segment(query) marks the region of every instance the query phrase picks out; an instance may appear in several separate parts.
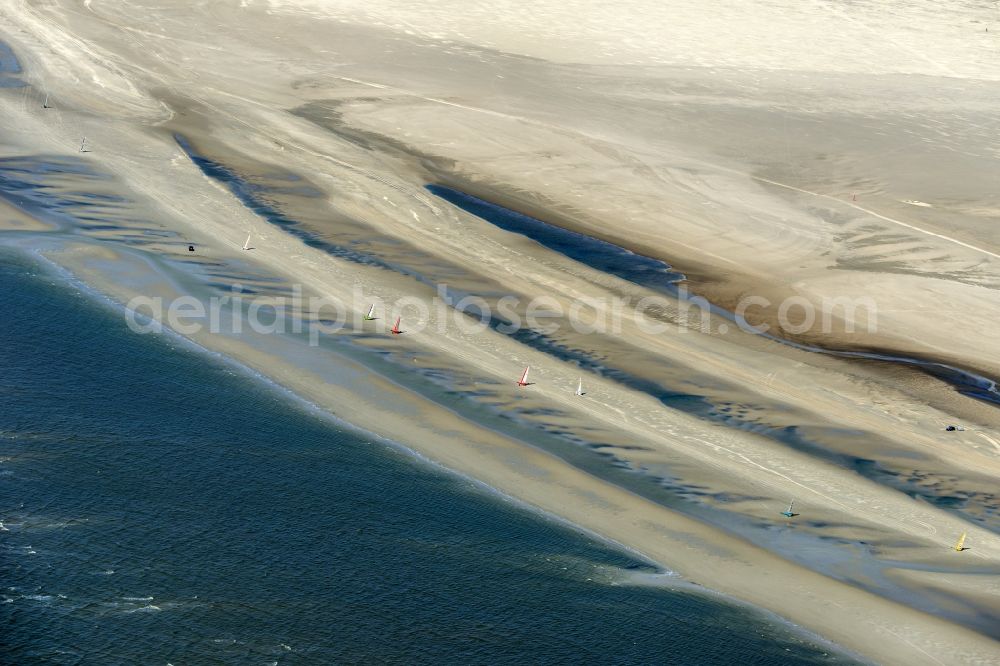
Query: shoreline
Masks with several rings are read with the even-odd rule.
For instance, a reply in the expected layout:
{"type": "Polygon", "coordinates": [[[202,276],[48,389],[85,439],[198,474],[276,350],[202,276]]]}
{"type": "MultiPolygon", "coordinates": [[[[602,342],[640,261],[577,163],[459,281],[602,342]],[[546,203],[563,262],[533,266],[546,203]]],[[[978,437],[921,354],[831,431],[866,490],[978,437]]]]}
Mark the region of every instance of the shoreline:
{"type": "MultiPolygon", "coordinates": [[[[820,580],[826,578],[788,562],[778,559],[737,537],[725,534],[685,516],[651,503],[627,490],[606,483],[586,473],[571,472],[578,480],[567,485],[573,489],[571,497],[580,489],[589,488],[589,493],[601,488],[600,495],[614,497],[613,505],[630,506],[629,513],[633,513],[638,507],[644,507],[639,515],[662,515],[651,524],[646,517],[641,523],[648,529],[668,515],[667,522],[676,525],[665,533],[673,545],[664,550],[662,546],[656,546],[665,535],[641,538],[631,527],[622,532],[616,518],[609,523],[607,518],[593,520],[594,504],[583,512],[560,512],[556,507],[565,505],[566,500],[556,500],[549,487],[540,495],[535,489],[515,498],[519,506],[525,506],[544,514],[557,516],[560,522],[571,525],[580,532],[597,534],[602,541],[615,544],[677,574],[694,585],[702,586],[699,581],[707,576],[704,562],[693,568],[690,559],[678,566],[666,552],[676,552],[678,545],[684,550],[691,550],[690,538],[714,544],[709,551],[704,551],[704,546],[695,549],[702,551],[695,559],[717,558],[719,553],[711,554],[719,547],[734,554],[725,556],[723,561],[708,570],[718,571],[717,567],[727,567],[722,562],[732,563],[732,557],[738,552],[740,561],[753,552],[752,561],[762,557],[768,565],[752,564],[755,575],[768,577],[782,570],[793,579],[804,576],[812,581],[804,590],[826,589],[844,594],[857,614],[864,607],[874,602],[875,606],[884,609],[877,614],[882,618],[903,613],[909,618],[907,622],[911,630],[915,626],[921,626],[918,636],[924,638],[946,628],[948,633],[959,633],[965,637],[960,640],[968,648],[978,642],[985,641],[981,646],[996,645],[993,641],[979,633],[951,624],[942,625],[936,620],[893,602],[875,596],[868,592],[831,581],[821,584],[820,580]]],[[[797,603],[793,604],[799,612],[790,611],[787,606],[788,599],[778,600],[771,594],[761,594],[762,590],[755,584],[747,586],[745,582],[734,586],[731,574],[729,584],[703,588],[708,591],[775,615],[791,625],[800,628],[808,634],[814,634],[852,654],[864,655],[886,662],[889,653],[881,654],[883,648],[896,656],[901,645],[873,647],[868,636],[859,636],[854,629],[834,632],[838,638],[830,637],[829,632],[817,631],[817,625],[810,622],[808,613],[797,603]]],[[[508,468],[503,474],[475,474],[486,469],[478,463],[442,450],[440,445],[434,446],[420,437],[411,436],[411,440],[425,442],[402,448],[413,452],[416,456],[462,477],[470,476],[476,484],[496,491],[500,497],[511,495],[514,487],[524,491],[524,483],[531,478],[508,468]]],[[[299,378],[299,386],[289,386],[282,381],[281,372],[270,362],[264,366],[260,365],[263,359],[240,355],[249,352],[249,348],[208,346],[209,352],[225,359],[234,359],[239,365],[248,364],[252,371],[289,395],[293,395],[309,404],[316,404],[324,412],[328,411],[316,400],[320,395],[309,395],[308,387],[315,384],[307,378],[299,378]]],[[[549,455],[531,447],[517,456],[531,459],[533,465],[542,465],[551,475],[557,469],[569,472],[561,461],[549,459],[549,455]]],[[[904,644],[915,650],[911,657],[917,663],[939,663],[920,647],[907,640],[904,644]]],[[[831,618],[828,609],[818,614],[822,619],[820,625],[828,629],[831,618]]],[[[78,275],[72,265],[65,269],[88,285],[87,277],[78,275]]],[[[884,628],[892,635],[900,636],[900,631],[904,625],[896,625],[895,629],[884,628]]],[[[380,437],[387,446],[396,439],[389,433],[380,437]]],[[[366,433],[369,428],[348,421],[352,427],[366,433]]],[[[348,418],[334,413],[335,422],[343,422],[348,418]]],[[[119,308],[124,307],[112,296],[108,296],[119,308]]],[[[365,413],[363,409],[353,408],[353,413],[365,413]]],[[[106,293],[96,285],[91,285],[99,293],[106,293]]],[[[193,343],[196,348],[202,346],[196,339],[193,343]]],[[[617,515],[621,509],[615,509],[611,515],[617,515]]],[[[820,599],[815,597],[811,600],[815,603],[820,599]]],[[[873,620],[869,617],[866,625],[873,620]]]]}
{"type": "MultiPolygon", "coordinates": [[[[10,43],[23,54],[25,89],[0,92],[0,108],[9,118],[7,155],[69,154],[85,133],[94,151],[71,159],[89,170],[42,183],[62,214],[47,257],[112,302],[127,303],[134,296],[208,299],[239,283],[266,301],[298,287],[358,308],[354,288],[389,304],[430,295],[435,284],[459,284],[474,294],[548,295],[561,305],[622,293],[622,281],[524,242],[456,208],[427,200],[424,175],[440,165],[513,196],[548,197],[556,210],[580,210],[581,232],[669,249],[671,240],[688,239],[718,284],[748,273],[755,288],[775,279],[806,295],[878,287],[897,305],[887,328],[940,344],[948,336],[921,319],[923,300],[954,294],[956,311],[989,295],[990,266],[871,231],[856,211],[845,219],[748,183],[759,171],[724,173],[683,141],[674,146],[659,115],[675,113],[675,91],[655,73],[568,67],[555,79],[550,63],[452,51],[381,27],[357,27],[222,5],[215,10],[249,32],[219,33],[208,22],[177,38],[177,6],[148,8],[161,33],[155,50],[139,51],[127,36],[131,8],[110,3],[97,11],[77,13],[57,3],[0,10],[13,26],[10,43]],[[273,200],[266,215],[199,168],[172,137],[186,136],[209,158],[273,200]],[[336,124],[372,134],[365,143],[299,111],[336,102],[336,124]],[[325,250],[329,242],[399,262],[388,269],[325,250]],[[58,107],[45,115],[32,110],[43,83],[58,107]],[[335,58],[314,49],[331,35],[344,37],[335,58]],[[294,44],[268,39],[290,31],[301,35],[294,44]],[[248,231],[259,250],[239,252],[248,231]],[[345,69],[330,73],[329,60],[343,57],[345,69]],[[95,45],[82,58],[71,57],[83,43],[95,45]],[[99,86],[73,86],[73,77],[100,82],[99,86]],[[188,56],[214,66],[191,69],[188,56]],[[85,198],[99,187],[99,208],[85,198]],[[191,37],[216,45],[203,51],[191,37]],[[275,214],[306,235],[291,233],[275,214]],[[622,84],[642,86],[622,96],[622,84]],[[387,150],[371,137],[394,141],[387,150]]],[[[975,571],[1000,572],[1000,537],[991,529],[1000,446],[988,437],[998,415],[960,394],[928,398],[940,383],[906,371],[883,371],[776,345],[711,335],[652,335],[631,319],[616,336],[564,334],[553,352],[489,329],[473,335],[446,325],[453,311],[410,317],[410,336],[378,336],[371,329],[344,330],[345,345],[307,346],[303,336],[194,332],[191,341],[364,432],[371,431],[432,463],[675,570],[688,581],[712,581],[712,591],[767,611],[879,662],[910,664],[989,661],[1000,642],[969,625],[1000,615],[1000,605],[975,589],[975,571]],[[703,399],[718,421],[709,422],[662,399],[674,395],[703,399]],[[617,381],[558,349],[584,349],[588,359],[650,384],[617,381]],[[928,503],[853,467],[879,463],[928,503]],[[537,389],[515,391],[509,375],[530,364],[537,389]],[[968,416],[982,429],[941,437],[941,426],[968,416]],[[807,515],[792,522],[776,517],[791,495],[807,515]],[[973,548],[959,558],[949,551],[956,534],[968,530],[973,548]],[[587,399],[571,395],[579,376],[586,377],[587,399]],[[690,503],[698,511],[677,509],[661,497],[690,503]],[[789,435],[784,439],[762,436],[762,427],[789,435]]],[[[987,307],[968,322],[954,355],[990,361],[997,348],[976,341],[991,322],[987,307]]],[[[736,108],[718,127],[743,137],[760,122],[753,109],[736,108]]],[[[708,92],[732,95],[733,90],[691,71],[685,84],[702,85],[705,117],[717,118],[708,92]]],[[[833,188],[849,183],[861,167],[835,162],[833,188]]]]}
{"type": "MultiPolygon", "coordinates": [[[[348,431],[376,441],[381,445],[404,454],[415,464],[426,466],[469,484],[478,492],[496,501],[509,504],[543,522],[557,525],[636,559],[656,571],[646,574],[634,573],[616,584],[678,590],[719,600],[784,627],[808,642],[856,660],[864,660],[863,656],[776,612],[726,593],[687,579],[664,563],[624,542],[615,540],[583,524],[572,521],[547,508],[531,503],[462,471],[445,465],[418,449],[348,421],[233,356],[220,352],[168,327],[151,335],[180,344],[184,352],[204,357],[237,371],[248,380],[262,385],[293,407],[329,423],[331,427],[348,431]]],[[[128,311],[128,307],[78,276],[70,269],[45,255],[44,251],[14,248],[0,244],[0,249],[18,253],[64,283],[68,287],[85,295],[94,305],[120,315],[128,311]]]]}
{"type": "MultiPolygon", "coordinates": [[[[591,497],[578,495],[581,491],[592,492],[594,486],[604,488],[600,495],[607,494],[630,507],[626,512],[630,515],[651,513],[658,516],[668,515],[667,523],[679,523],[685,526],[682,532],[675,534],[673,529],[665,535],[644,535],[649,544],[643,545],[635,526],[622,528],[614,517],[626,509],[619,509],[611,514],[611,523],[607,518],[595,521],[590,511],[562,516],[570,523],[581,525],[615,542],[626,544],[643,553],[661,553],[647,556],[655,562],[666,562],[668,567],[676,569],[688,579],[705,579],[704,571],[696,566],[694,576],[684,572],[685,567],[672,566],[672,558],[663,554],[676,551],[678,545],[683,548],[690,535],[698,535],[697,540],[705,539],[705,543],[724,544],[739,544],[736,551],[755,553],[753,560],[762,557],[769,563],[760,569],[754,567],[755,575],[759,575],[762,571],[785,570],[801,575],[813,581],[807,587],[813,590],[817,584],[820,589],[833,585],[830,589],[845,593],[851,598],[856,597],[873,601],[877,600],[876,607],[896,609],[890,615],[903,612],[907,615],[916,614],[915,617],[926,617],[919,612],[901,607],[894,603],[880,599],[860,590],[847,590],[842,584],[829,581],[820,584],[815,573],[775,558],[772,554],[762,552],[756,547],[747,545],[739,538],[720,533],[714,528],[707,527],[689,518],[675,514],[616,486],[611,486],[588,474],[567,468],[564,462],[556,460],[534,448],[524,449],[516,444],[518,453],[510,452],[518,460],[529,461],[531,465],[545,467],[547,474],[569,474],[575,481],[565,480],[563,494],[554,496],[549,488],[536,489],[522,497],[521,501],[559,515],[559,506],[572,506],[583,497],[587,497],[586,503],[592,502],[591,497]],[[657,545],[666,536],[671,546],[657,545]],[[642,507],[637,512],[632,509],[642,507]]],[[[420,452],[446,468],[475,477],[488,486],[495,487],[503,491],[524,490],[523,482],[526,478],[514,470],[494,469],[492,474],[481,474],[490,467],[482,465],[481,451],[465,451],[464,454],[475,454],[470,457],[434,447],[424,449],[420,452]]],[[[309,400],[313,400],[320,404],[325,400],[332,405],[350,405],[352,400],[341,394],[339,398],[312,392],[323,383],[318,377],[300,372],[281,371],[266,355],[261,357],[258,352],[256,356],[259,371],[281,385],[309,400]],[[264,371],[265,366],[274,371],[264,371]]],[[[752,606],[761,607],[788,619],[794,624],[813,631],[828,624],[829,618],[824,614],[820,623],[810,621],[808,617],[800,618],[798,612],[788,610],[785,605],[788,601],[770,598],[766,595],[758,598],[758,593],[742,584],[722,586],[718,592],[744,601],[752,606]]],[[[99,285],[101,281],[107,282],[116,274],[121,275],[127,263],[119,257],[109,264],[109,256],[114,259],[115,253],[110,247],[105,245],[99,254],[97,263],[89,268],[91,279],[98,283],[93,286],[103,292],[109,292],[114,296],[116,287],[105,284],[103,290],[99,285]],[[118,267],[108,272],[114,266],[118,267]]],[[[936,621],[921,630],[921,636],[934,635],[941,630],[951,633],[957,631],[966,637],[960,642],[976,643],[986,639],[981,635],[952,624],[942,625],[936,621]]],[[[853,629],[835,634],[847,648],[865,654],[871,653],[870,638],[866,637],[859,641],[857,631],[853,629]]],[[[254,365],[245,355],[253,351],[243,346],[231,344],[216,351],[226,356],[233,356],[242,361],[254,365]]],[[[396,437],[389,433],[389,439],[407,439],[412,436],[412,424],[407,422],[395,428],[396,437]]],[[[504,443],[504,438],[495,434],[487,434],[473,430],[496,444],[504,443]]],[[[64,260],[74,261],[86,260],[86,251],[81,258],[72,253],[61,253],[64,260]]],[[[428,416],[437,406],[423,402],[424,406],[416,411],[423,413],[427,409],[428,416]]],[[[454,415],[450,414],[445,419],[450,429],[456,425],[454,415]]],[[[659,524],[663,518],[653,518],[642,530],[659,524]]],[[[354,406],[353,413],[362,415],[372,411],[354,406]]],[[[717,567],[726,567],[730,560],[729,555],[718,562],[717,567]]],[[[220,258],[232,259],[231,250],[224,250],[220,258]]],[[[70,271],[86,282],[86,276],[70,267],[70,271]]],[[[122,294],[118,286],[118,297],[128,301],[127,294],[122,294]]],[[[147,272],[149,266],[142,266],[140,273],[147,272]]],[[[341,417],[351,423],[350,416],[341,417]]],[[[478,438],[474,435],[468,438],[474,441],[478,438]]],[[[493,459],[490,464],[496,465],[498,461],[493,459]]],[[[157,292],[146,290],[146,295],[157,292]]],[[[379,396],[385,397],[386,393],[382,391],[379,396]]],[[[139,283],[149,283],[147,278],[139,283]]],[[[92,251],[99,248],[90,245],[92,251]]],[[[501,468],[510,462],[501,463],[501,468]]],[[[827,639],[838,644],[836,639],[827,639]]],[[[507,442],[509,447],[514,442],[507,442]]],[[[826,637],[821,630],[820,635],[826,637]]],[[[299,246],[297,241],[293,246],[299,246]]]]}
{"type": "Polygon", "coordinates": [[[729,655],[753,654],[770,664],[848,663],[784,626],[707,596],[624,585],[634,572],[654,571],[621,550],[502,501],[395,448],[330,425],[230,367],[167,339],[141,339],[125,330],[120,317],[27,258],[2,250],[0,269],[12,289],[0,294],[16,327],[5,331],[10,361],[6,386],[21,386],[0,427],[4,434],[5,520],[12,564],[18,565],[4,595],[15,662],[31,662],[38,650],[112,662],[245,661],[251,645],[256,656],[323,664],[375,655],[390,663],[466,661],[559,662],[608,653],[620,661],[645,662],[691,649],[721,666],[729,655]],[[475,644],[484,634],[480,619],[489,622],[490,646],[475,644]],[[70,398],[83,390],[82,404],[70,398]],[[67,396],[56,404],[45,397],[67,396]]]}
{"type": "MultiPolygon", "coordinates": [[[[667,511],[615,486],[609,486],[591,476],[565,467],[565,463],[550,460],[548,455],[540,453],[537,449],[522,449],[518,448],[518,453],[510,452],[516,459],[530,461],[532,465],[545,467],[547,474],[569,474],[575,481],[565,480],[560,494],[553,495],[550,488],[545,487],[523,494],[521,501],[559,515],[558,506],[573,505],[581,499],[579,492],[586,489],[589,494],[595,486],[603,487],[615,500],[612,505],[623,503],[629,506],[628,515],[644,515],[650,512],[660,517],[644,522],[643,529],[656,528],[668,513],[667,523],[679,523],[685,526],[679,534],[673,528],[665,535],[653,535],[650,543],[642,544],[643,539],[635,538],[644,533],[635,533],[635,526],[622,530],[613,516],[623,509],[614,511],[609,517],[594,521],[589,508],[583,514],[563,515],[564,519],[572,523],[582,525],[613,541],[630,545],[640,552],[662,554],[649,556],[654,562],[662,561],[689,579],[696,580],[711,577],[699,565],[690,574],[684,570],[689,566],[673,567],[673,559],[663,553],[676,551],[677,547],[690,548],[684,545],[694,534],[698,540],[706,539],[706,543],[726,544],[727,553],[732,544],[739,544],[733,552],[754,553],[754,560],[763,557],[769,564],[759,569],[755,566],[753,575],[779,570],[786,570],[789,580],[803,576],[814,581],[808,585],[808,589],[825,588],[832,584],[831,590],[836,590],[852,599],[849,603],[854,607],[858,598],[876,602],[879,617],[884,617],[889,608],[888,615],[903,613],[908,617],[926,618],[920,612],[907,609],[859,590],[845,588],[842,584],[827,582],[820,585],[815,573],[775,558],[770,553],[766,554],[730,535],[724,535],[693,520],[667,511]],[[671,546],[656,545],[666,536],[671,546]]],[[[525,477],[520,474],[511,475],[512,470],[495,469],[491,474],[482,474],[490,465],[483,466],[481,459],[431,447],[420,451],[444,467],[474,476],[479,476],[482,483],[503,490],[516,488],[523,492],[525,477]]],[[[787,600],[770,598],[766,595],[759,597],[753,586],[748,590],[744,584],[719,586],[719,592],[745,601],[753,606],[760,606],[790,620],[792,623],[813,631],[828,625],[829,619],[826,613],[822,613],[822,621],[810,620],[809,613],[798,613],[799,609],[792,611],[785,606],[787,600]]],[[[273,371],[259,370],[277,383],[310,400],[323,401],[322,393],[316,394],[312,393],[322,382],[300,372],[289,374],[271,366],[273,371]]],[[[937,620],[927,626],[926,619],[915,623],[921,627],[920,636],[935,635],[943,629],[946,633],[957,632],[964,637],[960,642],[974,644],[987,640],[982,635],[951,624],[942,625],[937,620]]],[[[875,649],[870,644],[870,636],[858,641],[857,629],[833,632],[836,638],[827,639],[863,654],[877,655],[884,646],[875,649]]],[[[91,267],[91,277],[100,282],[102,274],[105,281],[111,276],[103,273],[110,266],[107,256],[101,256],[96,269],[91,267]]],[[[224,355],[249,360],[239,355],[248,353],[248,349],[230,345],[216,350],[224,355]]],[[[408,422],[396,427],[394,437],[391,431],[388,435],[390,439],[399,439],[405,433],[412,435],[412,425],[408,422]]],[[[731,555],[716,562],[712,570],[732,566],[731,555]]],[[[495,445],[504,441],[488,434],[487,439],[495,445]]],[[[354,409],[356,413],[367,413],[372,410],[363,407],[354,409]]],[[[449,428],[456,426],[453,417],[448,416],[449,428]]],[[[344,395],[330,404],[344,404],[344,395]]],[[[473,453],[482,456],[482,451],[464,451],[465,454],[473,453]]],[[[63,255],[64,259],[73,260],[73,253],[63,255]]],[[[915,648],[917,655],[923,655],[922,648],[915,648]]],[[[429,404],[422,409],[434,410],[433,405],[429,404]]],[[[106,245],[102,254],[112,252],[106,245]]],[[[258,356],[258,365],[267,359],[258,356]]],[[[892,654],[897,654],[899,645],[892,649],[892,654]]],[[[71,273],[80,274],[71,267],[71,273]]],[[[897,625],[893,633],[902,628],[897,625]]],[[[223,256],[229,256],[229,252],[224,252],[223,256]]],[[[650,540],[650,535],[646,534],[646,540],[650,540]]],[[[819,635],[829,636],[821,631],[819,635]]],[[[86,275],[81,277],[86,283],[86,275]]]]}

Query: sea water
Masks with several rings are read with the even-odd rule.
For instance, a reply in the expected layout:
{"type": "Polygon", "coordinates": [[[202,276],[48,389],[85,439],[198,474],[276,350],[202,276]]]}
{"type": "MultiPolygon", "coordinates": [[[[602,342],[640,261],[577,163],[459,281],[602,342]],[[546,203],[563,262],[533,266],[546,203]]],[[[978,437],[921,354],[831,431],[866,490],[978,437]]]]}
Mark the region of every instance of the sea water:
{"type": "Polygon", "coordinates": [[[628,583],[630,573],[651,569],[637,558],[498,497],[468,481],[421,462],[401,450],[337,425],[224,361],[162,336],[131,334],[121,315],[36,261],[0,248],[0,627],[0,661],[15,664],[348,664],[405,663],[784,664],[847,663],[849,659],[805,638],[779,620],[704,594],[628,583]]]}

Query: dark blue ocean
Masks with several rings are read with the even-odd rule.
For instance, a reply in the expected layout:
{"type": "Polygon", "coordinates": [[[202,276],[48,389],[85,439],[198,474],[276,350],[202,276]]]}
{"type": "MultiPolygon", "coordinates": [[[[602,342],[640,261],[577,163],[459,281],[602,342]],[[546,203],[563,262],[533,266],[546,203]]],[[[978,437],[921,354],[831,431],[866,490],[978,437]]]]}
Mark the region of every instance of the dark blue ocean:
{"type": "Polygon", "coordinates": [[[627,571],[649,569],[632,557],[500,499],[464,480],[416,461],[405,453],[339,426],[219,359],[167,338],[128,333],[122,317],[44,267],[0,249],[0,621],[0,658],[8,664],[558,664],[846,664],[768,617],[699,594],[608,583],[627,571]]]}

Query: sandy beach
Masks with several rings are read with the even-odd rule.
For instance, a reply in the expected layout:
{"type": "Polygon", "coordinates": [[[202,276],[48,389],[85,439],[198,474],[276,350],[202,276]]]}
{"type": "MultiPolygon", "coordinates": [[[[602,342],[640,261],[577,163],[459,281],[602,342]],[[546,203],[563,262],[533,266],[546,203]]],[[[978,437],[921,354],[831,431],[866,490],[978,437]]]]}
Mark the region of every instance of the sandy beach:
{"type": "Polygon", "coordinates": [[[942,19],[930,4],[907,2],[893,9],[721,3],[633,3],[636,14],[591,2],[541,2],[529,14],[506,2],[496,6],[310,0],[140,3],[17,0],[0,7],[0,38],[18,58],[17,85],[0,87],[0,243],[46,258],[119,305],[226,302],[218,326],[173,327],[206,349],[228,356],[346,422],[637,553],[703,588],[761,607],[873,663],[986,664],[1000,659],[1000,395],[989,381],[999,377],[1000,243],[994,112],[1000,97],[991,9],[957,8],[942,19]],[[666,264],[687,279],[661,289],[622,270],[615,273],[469,212],[426,189],[435,183],[666,264]],[[749,300],[746,319],[798,347],[743,330],[722,311],[739,311],[749,300]],[[535,330],[504,331],[503,322],[529,319],[533,302],[549,313],[535,330]],[[670,294],[680,288],[720,308],[710,316],[670,294]],[[881,355],[883,360],[823,353],[813,348],[881,355]],[[291,297],[328,299],[319,310],[291,297]],[[812,326],[797,326],[808,311],[820,312],[812,326]],[[528,365],[530,386],[514,385],[528,365]],[[484,306],[498,317],[478,324],[484,306]],[[387,332],[400,315],[402,335],[387,332]],[[780,515],[793,499],[796,517],[780,515]],[[963,532],[968,550],[952,548],[963,532]],[[372,302],[378,317],[361,319],[372,302]]]}

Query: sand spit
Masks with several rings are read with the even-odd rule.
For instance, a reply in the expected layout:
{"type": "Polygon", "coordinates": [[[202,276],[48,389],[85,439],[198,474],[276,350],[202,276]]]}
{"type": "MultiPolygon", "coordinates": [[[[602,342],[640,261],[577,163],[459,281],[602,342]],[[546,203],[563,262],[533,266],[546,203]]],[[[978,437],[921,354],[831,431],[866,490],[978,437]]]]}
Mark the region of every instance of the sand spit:
{"type": "MultiPolygon", "coordinates": [[[[763,607],[881,663],[987,663],[997,655],[995,584],[1000,567],[996,488],[1000,465],[997,409],[948,390],[933,378],[816,356],[751,336],[689,331],[676,300],[649,314],[673,327],[651,334],[640,317],[624,316],[617,332],[504,334],[495,326],[473,331],[456,326],[453,309],[396,308],[403,298],[432,299],[440,284],[493,305],[506,295],[526,301],[543,294],[565,311],[582,299],[643,298],[650,290],[576,262],[434,198],[423,186],[438,180],[471,184],[526,212],[670,262],[724,303],[747,291],[770,297],[878,296],[879,331],[865,334],[827,333],[843,345],[906,351],[989,371],[1000,368],[1000,352],[989,333],[997,313],[997,237],[982,221],[998,208],[982,174],[989,153],[978,143],[995,84],[974,79],[976,61],[950,53],[946,37],[936,40],[949,74],[878,62],[889,71],[790,71],[763,62],[642,65],[606,53],[601,64],[534,52],[396,28],[318,3],[216,3],[193,11],[188,4],[18,2],[0,8],[27,87],[1,90],[3,164],[19,164],[35,198],[4,197],[19,212],[0,217],[5,243],[39,251],[121,303],[142,296],[211,298],[240,288],[271,303],[298,290],[347,302],[352,324],[310,347],[307,335],[190,331],[195,342],[235,358],[330,412],[512,496],[629,547],[700,584],[763,607]],[[523,365],[532,365],[534,386],[518,390],[512,383],[523,365]],[[777,514],[793,496],[802,515],[790,522],[777,514]],[[359,322],[373,298],[383,305],[376,323],[359,322]],[[384,333],[393,314],[404,314],[405,335],[384,333]],[[958,555],[949,548],[964,530],[972,549],[958,555]],[[926,88],[952,93],[950,105],[922,94],[926,88]],[[582,401],[573,393],[581,374],[588,392],[582,401]],[[943,426],[956,421],[967,429],[945,435],[943,426]],[[249,232],[255,250],[240,250],[249,232]],[[39,108],[46,92],[57,104],[39,108]],[[83,135],[92,150],[77,153],[83,135]]],[[[287,315],[307,328],[321,318],[298,310],[287,315]]],[[[702,55],[716,59],[724,39],[702,55]]]]}

